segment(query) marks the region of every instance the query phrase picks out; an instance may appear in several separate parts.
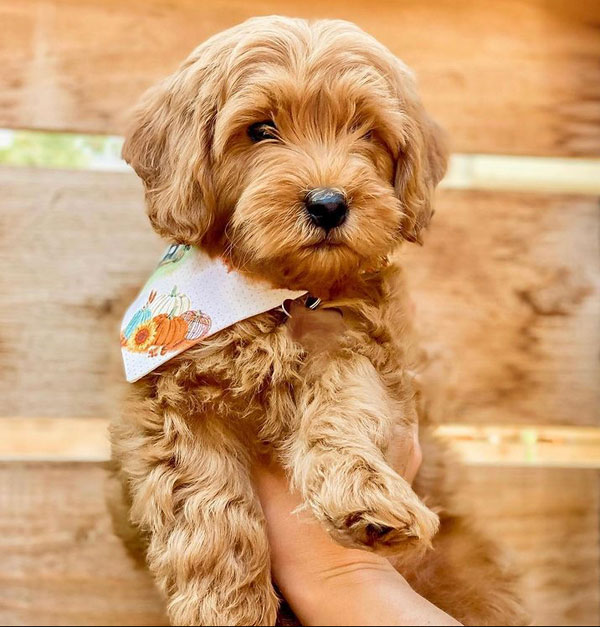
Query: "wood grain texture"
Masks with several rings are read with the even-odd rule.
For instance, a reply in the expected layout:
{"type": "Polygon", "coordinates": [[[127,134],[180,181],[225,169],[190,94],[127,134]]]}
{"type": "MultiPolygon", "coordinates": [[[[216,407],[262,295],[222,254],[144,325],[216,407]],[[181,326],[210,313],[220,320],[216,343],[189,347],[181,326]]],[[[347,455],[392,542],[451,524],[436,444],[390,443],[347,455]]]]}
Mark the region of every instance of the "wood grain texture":
{"type": "MultiPolygon", "coordinates": [[[[91,464],[0,464],[0,551],[0,623],[6,625],[163,625],[162,603],[147,574],[138,569],[113,535],[103,496],[105,473],[101,465],[91,464]]],[[[598,471],[533,469],[476,469],[468,471],[463,497],[475,510],[485,528],[507,547],[510,559],[523,571],[523,591],[537,625],[596,625],[599,619],[598,557],[598,471]]]]}
{"type": "Polygon", "coordinates": [[[108,416],[114,395],[110,391],[112,383],[120,381],[122,372],[116,339],[120,319],[127,303],[118,299],[124,295],[133,298],[152,269],[164,245],[154,236],[144,215],[141,184],[132,174],[108,174],[5,168],[0,173],[4,193],[0,202],[0,256],[11,270],[0,274],[0,363],[4,371],[0,380],[1,414],[16,416],[108,416]]]}
{"type": "Polygon", "coordinates": [[[124,114],[146,87],[173,70],[194,47],[210,35],[254,15],[282,14],[306,17],[338,17],[354,21],[381,40],[417,71],[427,106],[449,131],[455,151],[551,155],[600,155],[600,37],[600,4],[594,0],[506,0],[489,4],[475,0],[416,0],[363,2],[303,0],[276,2],[272,0],[220,0],[168,2],[164,0],[0,0],[0,20],[4,26],[0,49],[0,126],[118,133],[122,130],[124,114]]]}
{"type": "Polygon", "coordinates": [[[458,422],[500,423],[505,422],[600,425],[600,365],[597,358],[600,345],[600,215],[597,198],[532,194],[445,191],[439,194],[438,208],[422,249],[406,246],[401,253],[416,306],[416,320],[438,370],[445,366],[441,379],[449,383],[447,398],[440,401],[444,414],[441,419],[458,422]]]}
{"type": "Polygon", "coordinates": [[[508,559],[520,570],[522,577],[522,595],[530,609],[534,625],[598,625],[600,620],[600,542],[598,522],[599,514],[599,472],[590,470],[577,470],[508,468],[500,469],[471,467],[467,474],[467,483],[462,490],[463,497],[472,507],[482,527],[506,547],[508,559]]]}
{"type": "MultiPolygon", "coordinates": [[[[110,460],[109,420],[89,417],[41,418],[19,416],[11,418],[0,417],[0,462],[8,461],[73,462],[101,462],[110,460]]],[[[600,468],[600,429],[598,429],[597,438],[592,438],[593,443],[597,439],[597,448],[598,468],[600,468]]],[[[465,434],[461,433],[461,441],[464,449],[465,434]]]]}
{"type": "Polygon", "coordinates": [[[101,466],[90,464],[0,464],[0,623],[4,625],[166,625],[162,604],[149,575],[128,556],[119,539],[113,534],[111,522],[104,503],[105,472],[101,466]]]}
{"type": "MultiPolygon", "coordinates": [[[[441,418],[449,422],[598,425],[600,401],[598,355],[600,332],[597,322],[600,306],[597,198],[446,190],[440,193],[438,211],[424,247],[406,246],[403,253],[425,342],[448,369],[450,408],[441,418]]],[[[154,236],[143,214],[141,187],[134,175],[0,168],[0,264],[9,271],[0,273],[0,380],[1,416],[66,417],[108,417],[114,407],[115,391],[122,377],[117,337],[120,315],[152,269],[163,246],[154,236]]]]}

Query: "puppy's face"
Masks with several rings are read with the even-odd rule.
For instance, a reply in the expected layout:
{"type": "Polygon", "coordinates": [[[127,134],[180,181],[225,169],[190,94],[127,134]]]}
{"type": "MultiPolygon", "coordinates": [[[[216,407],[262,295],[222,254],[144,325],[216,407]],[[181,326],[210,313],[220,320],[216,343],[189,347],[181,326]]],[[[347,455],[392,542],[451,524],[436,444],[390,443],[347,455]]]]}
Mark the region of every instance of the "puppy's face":
{"type": "Polygon", "coordinates": [[[418,99],[410,73],[391,53],[355,26],[339,21],[308,22],[281,18],[257,18],[216,36],[198,48],[177,73],[146,94],[124,148],[124,155],[145,181],[149,214],[157,230],[171,239],[204,247],[225,256],[236,267],[271,280],[276,285],[308,290],[319,296],[341,287],[386,255],[403,239],[418,241],[420,229],[428,223],[432,191],[445,171],[445,155],[436,126],[427,118],[418,99]]]}

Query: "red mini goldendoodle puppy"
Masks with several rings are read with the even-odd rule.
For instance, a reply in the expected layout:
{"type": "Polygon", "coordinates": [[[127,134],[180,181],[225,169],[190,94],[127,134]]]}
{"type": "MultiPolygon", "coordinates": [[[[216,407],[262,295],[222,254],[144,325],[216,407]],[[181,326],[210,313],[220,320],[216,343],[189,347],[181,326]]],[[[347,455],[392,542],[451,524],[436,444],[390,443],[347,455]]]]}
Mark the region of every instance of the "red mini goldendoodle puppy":
{"type": "Polygon", "coordinates": [[[154,291],[122,333],[122,344],[134,351],[150,350],[148,359],[169,358],[132,386],[124,414],[112,425],[113,456],[133,524],[146,540],[147,564],[166,597],[170,620],[177,625],[268,625],[276,622],[279,602],[272,584],[265,522],[249,476],[250,461],[258,450],[275,455],[310,509],[338,542],[394,555],[397,566],[416,589],[459,620],[472,624],[518,624],[524,618],[512,590],[512,578],[497,565],[494,546],[469,529],[450,499],[444,452],[424,430],[425,463],[415,488],[440,515],[427,508],[407,482],[386,461],[387,445],[394,425],[411,426],[417,418],[408,315],[400,270],[390,258],[404,239],[415,243],[430,219],[433,190],[446,170],[446,154],[439,130],[422,108],[411,72],[382,45],[349,22],[270,18],[256,18],[211,38],[196,49],[180,68],[143,97],[124,147],[124,156],[144,181],[148,214],[155,229],[171,242],[204,252],[244,281],[278,289],[304,291],[343,312],[346,332],[336,346],[313,357],[294,339],[280,307],[244,318],[209,334],[210,316],[190,310],[186,297],[175,290],[163,298],[154,291]]]}

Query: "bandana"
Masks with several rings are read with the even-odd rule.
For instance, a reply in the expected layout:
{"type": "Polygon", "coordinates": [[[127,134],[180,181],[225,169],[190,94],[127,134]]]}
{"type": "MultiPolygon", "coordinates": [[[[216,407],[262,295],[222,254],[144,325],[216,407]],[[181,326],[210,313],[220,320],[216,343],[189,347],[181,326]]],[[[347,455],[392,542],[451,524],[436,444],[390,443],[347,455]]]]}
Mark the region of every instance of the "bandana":
{"type": "Polygon", "coordinates": [[[210,336],[240,321],[281,306],[285,300],[298,298],[307,292],[272,288],[261,282],[248,279],[238,272],[230,270],[221,259],[212,259],[198,248],[186,245],[172,245],[167,250],[155,270],[125,314],[122,324],[120,337],[126,377],[129,382],[136,381],[179,354],[210,336]]]}

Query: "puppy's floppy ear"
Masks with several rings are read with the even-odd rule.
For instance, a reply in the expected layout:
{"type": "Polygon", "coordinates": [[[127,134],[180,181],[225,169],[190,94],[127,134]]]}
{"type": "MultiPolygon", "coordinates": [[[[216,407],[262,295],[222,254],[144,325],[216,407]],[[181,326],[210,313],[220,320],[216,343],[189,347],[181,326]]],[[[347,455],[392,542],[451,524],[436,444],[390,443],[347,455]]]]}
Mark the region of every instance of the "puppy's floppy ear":
{"type": "Polygon", "coordinates": [[[122,155],[144,182],[148,215],[152,224],[159,234],[182,243],[200,244],[211,225],[213,218],[210,199],[210,157],[216,104],[212,96],[215,90],[214,79],[201,57],[193,55],[177,72],[146,92],[134,112],[133,119],[125,138],[122,155]]]}
{"type": "Polygon", "coordinates": [[[448,155],[444,131],[427,114],[419,103],[415,113],[411,115],[404,133],[406,139],[405,146],[400,152],[396,168],[395,183],[396,192],[402,203],[405,216],[401,226],[401,235],[409,241],[422,243],[420,231],[428,225],[433,211],[432,203],[435,188],[446,172],[448,155]]]}

